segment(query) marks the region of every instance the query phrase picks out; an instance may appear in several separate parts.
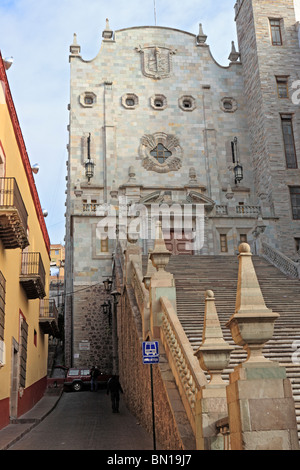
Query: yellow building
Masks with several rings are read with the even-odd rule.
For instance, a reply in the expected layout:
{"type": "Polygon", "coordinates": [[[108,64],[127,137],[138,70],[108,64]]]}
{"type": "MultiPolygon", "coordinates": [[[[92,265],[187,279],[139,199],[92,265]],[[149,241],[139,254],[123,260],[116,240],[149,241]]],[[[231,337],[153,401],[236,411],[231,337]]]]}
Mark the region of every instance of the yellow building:
{"type": "Polygon", "coordinates": [[[59,244],[51,244],[50,248],[51,264],[51,275],[50,280],[57,281],[57,276],[62,282],[64,279],[64,274],[65,252],[65,248],[63,245],[59,244]]]}
{"type": "Polygon", "coordinates": [[[5,63],[0,55],[0,429],[9,424],[10,419],[19,417],[31,408],[43,396],[47,382],[48,333],[52,334],[54,322],[46,299],[49,298],[50,242],[33,175],[7,79],[5,63]]]}

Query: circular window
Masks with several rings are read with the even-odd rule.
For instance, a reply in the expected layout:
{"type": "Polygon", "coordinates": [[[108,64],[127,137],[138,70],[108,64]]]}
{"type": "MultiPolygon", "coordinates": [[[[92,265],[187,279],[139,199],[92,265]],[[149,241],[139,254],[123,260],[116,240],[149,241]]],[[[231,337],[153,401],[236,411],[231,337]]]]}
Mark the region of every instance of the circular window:
{"type": "Polygon", "coordinates": [[[162,110],[166,109],[167,105],[167,100],[165,96],[163,95],[155,95],[150,98],[150,103],[152,108],[158,110],[162,110]]]}
{"type": "Polygon", "coordinates": [[[154,102],[154,106],[157,107],[163,107],[163,101],[159,99],[156,99],[154,102]]]}
{"type": "Polygon", "coordinates": [[[79,101],[81,105],[82,106],[87,108],[88,107],[92,107],[95,105],[96,101],[96,96],[93,92],[89,91],[82,93],[79,97],[79,101]]]}
{"type": "Polygon", "coordinates": [[[179,105],[179,106],[183,111],[187,111],[189,112],[193,111],[196,107],[196,101],[193,97],[189,95],[185,95],[185,96],[180,97],[178,101],[179,105]]]}
{"type": "Polygon", "coordinates": [[[233,106],[232,102],[230,101],[224,101],[223,106],[227,111],[228,111],[232,110],[233,106]]]}
{"type": "Polygon", "coordinates": [[[135,104],[133,99],[131,98],[127,98],[126,101],[126,105],[130,107],[134,106],[134,104],[135,104]]]}
{"type": "Polygon", "coordinates": [[[139,103],[138,96],[133,93],[128,93],[124,95],[123,94],[121,101],[122,105],[127,109],[135,109],[138,105],[139,103]]]}
{"type": "Polygon", "coordinates": [[[230,97],[226,97],[222,99],[220,103],[220,107],[223,112],[231,113],[235,112],[238,108],[238,107],[237,103],[235,99],[230,97]]]}
{"type": "Polygon", "coordinates": [[[183,103],[183,107],[187,109],[191,108],[192,105],[190,100],[184,100],[183,103]]]}
{"type": "Polygon", "coordinates": [[[84,101],[84,103],[88,105],[92,105],[93,103],[93,97],[91,96],[85,96],[84,101]]]}

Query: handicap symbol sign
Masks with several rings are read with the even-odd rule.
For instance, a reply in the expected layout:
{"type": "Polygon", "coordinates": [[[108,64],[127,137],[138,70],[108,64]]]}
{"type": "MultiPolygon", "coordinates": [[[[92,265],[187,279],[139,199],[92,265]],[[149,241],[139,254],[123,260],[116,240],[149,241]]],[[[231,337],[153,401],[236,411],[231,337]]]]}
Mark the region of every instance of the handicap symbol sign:
{"type": "Polygon", "coordinates": [[[158,363],[159,361],[159,357],[158,342],[156,341],[150,341],[146,342],[143,342],[142,347],[143,345],[143,363],[145,364],[149,364],[158,363]]]}

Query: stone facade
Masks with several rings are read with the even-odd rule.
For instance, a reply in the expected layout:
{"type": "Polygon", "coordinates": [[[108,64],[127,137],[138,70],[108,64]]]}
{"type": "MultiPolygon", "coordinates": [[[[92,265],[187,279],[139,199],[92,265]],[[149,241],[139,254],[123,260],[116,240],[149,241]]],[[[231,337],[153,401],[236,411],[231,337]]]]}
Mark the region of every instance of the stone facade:
{"type": "MultiPolygon", "coordinates": [[[[276,2],[258,0],[237,2],[236,17],[240,55],[232,44],[228,67],[219,66],[213,58],[201,26],[198,35],[164,27],[135,27],[112,32],[107,21],[100,50],[94,60],[86,61],[81,57],[76,35],[70,49],[71,78],[66,228],[66,294],[66,335],[66,358],[68,363],[90,365],[93,358],[99,358],[99,367],[105,367],[95,345],[89,350],[79,349],[80,342],[90,342],[90,335],[102,315],[100,306],[105,296],[103,290],[97,305],[99,316],[90,314],[94,307],[89,303],[80,303],[86,289],[99,290],[103,280],[112,274],[112,254],[115,249],[115,241],[111,235],[108,243],[99,239],[99,222],[103,221],[103,203],[118,208],[120,202],[141,204],[149,210],[152,204],[204,206],[204,237],[191,251],[201,254],[234,254],[241,240],[252,244],[254,253],[260,250],[262,239],[292,257],[296,256],[295,238],[300,238],[300,223],[292,218],[288,185],[300,185],[298,169],[286,169],[280,118],[280,113],[292,113],[296,152],[300,153],[299,112],[290,99],[278,101],[275,75],[289,75],[289,87],[299,74],[299,48],[292,0],[276,2]],[[271,46],[267,21],[269,16],[284,18],[283,46],[279,49],[271,46]],[[238,183],[235,178],[234,168],[238,162],[243,166],[243,179],[238,183]],[[90,329],[82,330],[83,310],[90,319],[90,329]],[[232,143],[237,137],[235,163],[232,156],[232,143]],[[263,236],[257,228],[262,217],[264,228],[263,236]]],[[[149,211],[146,217],[148,234],[140,242],[145,253],[154,245],[149,234],[152,218],[149,211]]],[[[167,245],[174,253],[181,252],[183,244],[172,240],[167,245]]],[[[99,331],[98,344],[102,343],[105,333],[99,331]]],[[[198,230],[194,216],[191,230],[198,230]]]]}
{"type": "Polygon", "coordinates": [[[300,69],[300,54],[293,0],[285,0],[278,2],[255,0],[243,0],[236,3],[236,15],[237,31],[245,84],[245,92],[248,109],[251,150],[254,166],[254,174],[255,188],[257,196],[267,201],[273,212],[278,218],[277,228],[274,232],[275,239],[268,240],[276,247],[290,256],[295,255],[295,238],[299,238],[299,220],[293,220],[290,200],[289,187],[299,185],[300,179],[300,171],[297,164],[292,168],[287,168],[284,145],[282,137],[281,118],[282,114],[292,117],[296,156],[300,151],[300,117],[299,106],[295,106],[291,98],[293,93],[293,83],[299,79],[300,69]],[[270,19],[276,19],[280,21],[281,45],[272,45],[271,39],[270,24],[270,19]],[[277,91],[276,77],[287,77],[288,91],[288,98],[284,99],[279,98],[277,91]]]}

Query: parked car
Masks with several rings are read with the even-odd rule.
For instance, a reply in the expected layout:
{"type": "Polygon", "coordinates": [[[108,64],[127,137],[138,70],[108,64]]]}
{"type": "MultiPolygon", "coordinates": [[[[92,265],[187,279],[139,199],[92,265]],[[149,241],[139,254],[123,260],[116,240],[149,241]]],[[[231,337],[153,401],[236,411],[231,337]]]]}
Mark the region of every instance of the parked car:
{"type": "MultiPolygon", "coordinates": [[[[80,391],[86,388],[90,387],[91,381],[91,376],[89,368],[70,368],[66,374],[66,378],[64,384],[65,388],[70,389],[74,391],[80,391]]],[[[108,381],[112,376],[107,374],[100,373],[97,380],[99,386],[106,385],[108,381]]]]}

